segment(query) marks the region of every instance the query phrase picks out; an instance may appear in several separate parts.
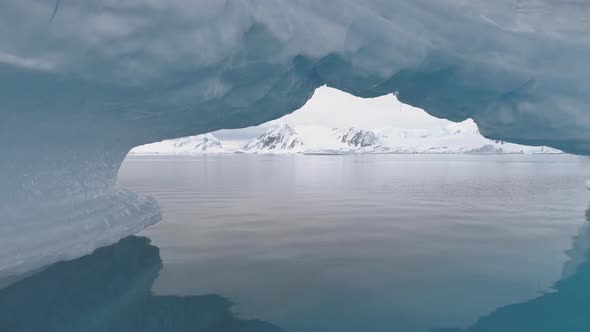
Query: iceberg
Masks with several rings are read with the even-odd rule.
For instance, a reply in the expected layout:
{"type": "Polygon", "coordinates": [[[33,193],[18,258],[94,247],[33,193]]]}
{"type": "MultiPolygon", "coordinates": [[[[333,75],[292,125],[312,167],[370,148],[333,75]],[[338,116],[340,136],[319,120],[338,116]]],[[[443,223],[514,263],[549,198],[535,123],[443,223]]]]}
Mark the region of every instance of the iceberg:
{"type": "Polygon", "coordinates": [[[590,66],[586,65],[590,55],[590,6],[579,1],[523,0],[484,1],[442,0],[391,1],[371,0],[360,2],[340,0],[321,2],[311,0],[251,1],[186,0],[164,1],[134,0],[65,1],[6,0],[0,12],[0,139],[4,144],[0,162],[0,275],[90,253],[94,247],[112,243],[154,222],[160,214],[156,203],[119,188],[116,173],[130,148],[165,139],[201,134],[224,128],[239,128],[264,123],[298,109],[324,84],[365,98],[397,92],[401,101],[423,109],[433,115],[455,121],[473,118],[484,137],[520,144],[552,147],[571,153],[590,155],[590,119],[587,109],[590,99],[590,66]]]}

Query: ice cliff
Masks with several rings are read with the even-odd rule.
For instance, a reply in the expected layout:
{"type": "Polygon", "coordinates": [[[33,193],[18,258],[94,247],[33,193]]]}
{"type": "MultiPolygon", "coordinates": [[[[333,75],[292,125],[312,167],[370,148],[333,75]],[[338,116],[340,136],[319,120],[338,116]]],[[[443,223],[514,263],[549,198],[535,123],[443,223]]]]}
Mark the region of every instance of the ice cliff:
{"type": "Polygon", "coordinates": [[[548,145],[571,153],[590,154],[590,119],[587,109],[590,99],[590,65],[590,5],[584,1],[520,0],[413,0],[320,1],[308,0],[249,1],[191,0],[158,1],[144,0],[57,1],[33,0],[5,0],[0,7],[0,141],[4,142],[0,163],[0,274],[26,270],[60,259],[76,257],[157,221],[159,214],[156,203],[119,188],[115,177],[122,160],[132,147],[154,141],[258,124],[280,117],[302,106],[323,83],[365,98],[398,91],[401,100],[437,116],[457,121],[472,117],[485,137],[529,145],[548,145]]]}

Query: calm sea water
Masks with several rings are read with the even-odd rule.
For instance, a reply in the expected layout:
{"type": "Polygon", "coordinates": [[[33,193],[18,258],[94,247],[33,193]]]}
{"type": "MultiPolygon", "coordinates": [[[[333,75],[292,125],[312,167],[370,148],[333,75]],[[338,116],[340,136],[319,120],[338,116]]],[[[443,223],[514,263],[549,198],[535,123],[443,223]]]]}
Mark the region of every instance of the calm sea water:
{"type": "MultiPolygon", "coordinates": [[[[141,233],[75,261],[62,263],[0,291],[0,309],[13,308],[16,300],[24,309],[14,313],[45,325],[44,331],[286,331],[290,332],[363,331],[495,331],[502,332],[557,331],[590,331],[590,263],[585,260],[590,251],[589,210],[590,196],[583,183],[590,178],[590,159],[560,155],[488,155],[351,155],[347,156],[307,155],[209,155],[186,157],[135,157],[127,159],[120,173],[120,182],[130,190],[155,197],[161,205],[164,220],[141,233]]],[[[3,326],[0,314],[0,331],[24,331],[23,325],[3,326]]]]}

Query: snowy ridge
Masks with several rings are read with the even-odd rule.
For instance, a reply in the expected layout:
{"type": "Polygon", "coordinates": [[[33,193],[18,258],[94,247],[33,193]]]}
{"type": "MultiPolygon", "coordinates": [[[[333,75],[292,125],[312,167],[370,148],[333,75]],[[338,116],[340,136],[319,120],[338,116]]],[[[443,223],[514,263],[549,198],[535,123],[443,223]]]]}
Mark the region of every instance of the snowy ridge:
{"type": "Polygon", "coordinates": [[[302,153],[335,153],[339,154],[360,153],[472,153],[487,154],[514,153],[561,153],[561,151],[546,147],[537,147],[514,144],[485,138],[480,132],[478,125],[471,118],[459,123],[431,116],[423,110],[401,103],[392,95],[368,99],[364,99],[327,87],[320,87],[311,100],[296,112],[245,131],[241,129],[230,131],[229,137],[238,135],[243,139],[236,144],[218,138],[212,134],[185,137],[141,146],[133,149],[130,154],[185,154],[237,152],[242,153],[279,154],[302,153]]]}
{"type": "Polygon", "coordinates": [[[370,130],[353,127],[347,128],[330,128],[319,126],[301,126],[294,128],[286,124],[275,125],[258,137],[254,138],[237,150],[224,149],[221,142],[211,134],[187,137],[174,140],[168,140],[138,147],[133,149],[129,154],[169,154],[241,153],[280,154],[315,153],[425,153],[435,153],[458,154],[466,153],[483,154],[536,154],[563,153],[558,150],[546,147],[526,146],[488,139],[482,136],[472,120],[467,120],[463,122],[432,130],[420,129],[406,129],[391,127],[378,130],[370,130]]]}
{"type": "Polygon", "coordinates": [[[353,127],[342,130],[336,128],[332,130],[333,134],[337,135],[337,139],[342,143],[348,146],[352,152],[374,152],[380,145],[380,139],[373,131],[369,130],[360,129],[353,127]]]}
{"type": "Polygon", "coordinates": [[[473,120],[469,119],[459,123],[452,123],[443,127],[426,130],[417,129],[413,130],[401,130],[397,128],[390,128],[382,130],[380,133],[381,142],[393,153],[490,153],[495,154],[508,153],[512,154],[517,153],[529,154],[538,153],[563,153],[559,150],[541,146],[540,147],[519,145],[496,140],[490,140],[481,135],[477,126],[473,120]]]}
{"type": "Polygon", "coordinates": [[[292,127],[286,124],[282,124],[280,125],[274,126],[258,137],[252,140],[242,147],[241,152],[248,153],[298,153],[303,152],[303,144],[300,137],[292,127]]]}
{"type": "Polygon", "coordinates": [[[163,141],[134,148],[129,154],[191,154],[214,153],[252,153],[267,154],[330,153],[344,154],[365,153],[434,153],[457,154],[469,153],[478,154],[547,154],[562,153],[561,151],[547,147],[525,146],[486,138],[481,135],[476,124],[470,119],[459,123],[452,123],[446,126],[421,129],[390,127],[378,129],[364,129],[355,127],[341,128],[330,128],[318,125],[308,126],[304,125],[293,127],[285,123],[273,125],[261,135],[251,140],[237,150],[224,149],[221,141],[211,134],[195,136],[163,141]]]}
{"type": "MultiPolygon", "coordinates": [[[[323,149],[305,149],[305,152],[322,152],[322,150],[332,150],[341,153],[458,153],[520,153],[524,154],[541,153],[561,153],[561,151],[545,147],[539,147],[525,146],[487,139],[480,134],[476,124],[471,119],[466,121],[440,128],[422,129],[407,129],[393,127],[369,130],[357,128],[335,129],[331,131],[333,138],[332,142],[327,141],[320,144],[313,142],[315,146],[323,146],[323,149]]],[[[304,147],[307,147],[307,139],[303,136],[304,147]]],[[[322,128],[315,127],[316,132],[322,128]]],[[[316,133],[315,137],[322,136],[316,133]]]]}
{"type": "Polygon", "coordinates": [[[214,153],[223,153],[224,149],[220,141],[212,134],[208,133],[203,135],[191,136],[148,144],[136,147],[129,152],[129,154],[191,154],[214,153]]]}

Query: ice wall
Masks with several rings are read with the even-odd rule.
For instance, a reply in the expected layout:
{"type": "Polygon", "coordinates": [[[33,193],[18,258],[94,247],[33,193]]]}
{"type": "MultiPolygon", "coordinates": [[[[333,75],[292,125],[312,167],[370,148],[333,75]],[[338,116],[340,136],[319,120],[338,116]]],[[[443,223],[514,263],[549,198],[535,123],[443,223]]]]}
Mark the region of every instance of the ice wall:
{"type": "Polygon", "coordinates": [[[521,0],[412,0],[319,1],[311,0],[107,0],[85,1],[59,0],[4,0],[0,5],[0,139],[3,149],[0,158],[0,271],[25,270],[42,263],[79,256],[99,245],[110,243],[156,221],[160,215],[156,204],[117,187],[116,172],[130,147],[163,139],[258,124],[279,117],[302,106],[323,83],[365,98],[399,91],[401,101],[423,108],[434,115],[458,121],[472,116],[485,136],[517,143],[547,145],[573,153],[590,154],[590,118],[586,106],[590,100],[590,65],[590,4],[583,1],[521,0]]]}

